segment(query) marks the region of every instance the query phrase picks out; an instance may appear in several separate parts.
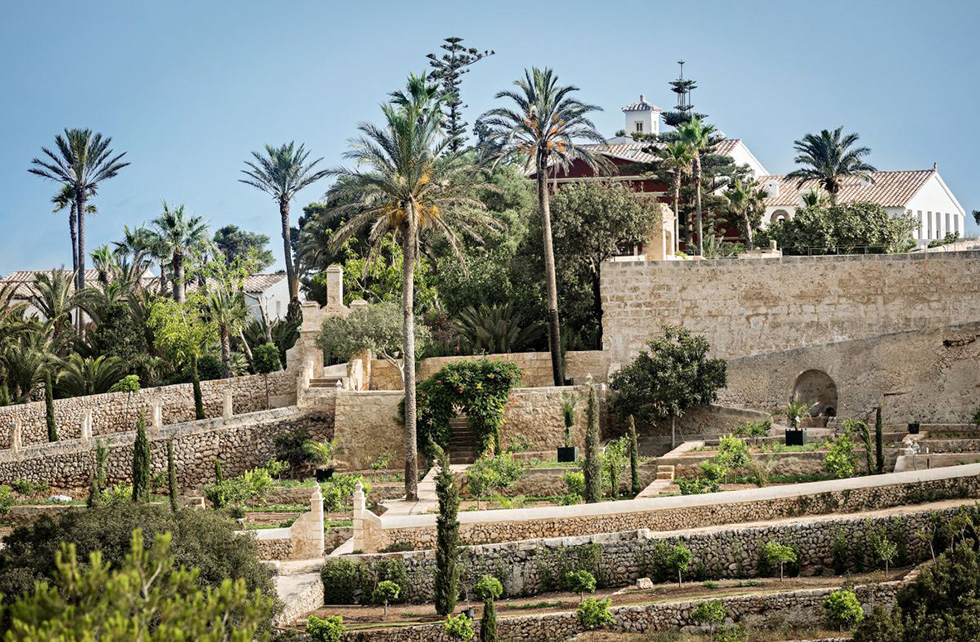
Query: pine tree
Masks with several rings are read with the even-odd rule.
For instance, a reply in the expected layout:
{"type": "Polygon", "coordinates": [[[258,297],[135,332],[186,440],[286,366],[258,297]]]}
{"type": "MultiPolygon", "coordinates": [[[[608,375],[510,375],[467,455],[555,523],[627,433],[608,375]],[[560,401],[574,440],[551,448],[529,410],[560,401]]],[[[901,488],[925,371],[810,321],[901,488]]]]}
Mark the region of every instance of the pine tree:
{"type": "Polygon", "coordinates": [[[58,441],[57,425],[56,420],[54,404],[52,376],[50,370],[45,370],[45,403],[46,419],[48,438],[49,442],[53,442],[58,441]]]}
{"type": "Polygon", "coordinates": [[[134,446],[132,473],[133,492],[132,497],[134,502],[148,502],[149,498],[151,474],[150,475],[151,462],[150,445],[147,437],[144,417],[141,412],[137,425],[137,433],[134,446]]]}
{"type": "Polygon", "coordinates": [[[205,420],[205,415],[203,401],[203,397],[201,388],[201,384],[196,362],[192,366],[192,385],[196,419],[199,420],[205,420]]]}
{"type": "Polygon", "coordinates": [[[474,48],[467,48],[461,44],[464,39],[457,37],[448,37],[440,47],[446,52],[441,57],[436,54],[428,54],[429,63],[433,70],[430,74],[430,78],[440,83],[444,97],[444,126],[446,134],[449,139],[449,149],[453,152],[459,151],[466,143],[466,123],[462,118],[461,110],[467,107],[460,98],[461,76],[469,71],[468,67],[485,57],[493,55],[494,51],[485,51],[481,52],[474,48]]]}
{"type": "Polygon", "coordinates": [[[599,423],[599,414],[597,393],[594,383],[590,382],[590,387],[587,408],[587,429],[585,443],[585,466],[584,470],[585,486],[585,502],[592,503],[601,501],[602,495],[602,474],[599,448],[601,437],[599,423]]]}
{"type": "Polygon", "coordinates": [[[707,115],[693,112],[694,105],[690,101],[690,92],[697,88],[696,82],[692,79],[687,79],[683,78],[683,61],[679,61],[681,68],[678,78],[669,82],[672,92],[677,95],[677,103],[674,110],[663,112],[662,116],[665,124],[675,128],[679,125],[689,121],[694,117],[704,120],[707,115]]]}
{"type": "Polygon", "coordinates": [[[168,439],[167,446],[168,482],[168,488],[170,505],[173,512],[177,512],[179,505],[177,491],[177,485],[175,463],[173,441],[168,439]]]}
{"type": "Polygon", "coordinates": [[[458,514],[460,498],[458,486],[450,468],[450,461],[446,452],[437,446],[433,446],[439,461],[439,472],[436,479],[436,489],[439,505],[439,513],[437,517],[437,536],[435,590],[435,605],[438,615],[447,616],[453,613],[458,597],[461,572],[459,563],[460,541],[458,514]]]}
{"type": "Polygon", "coordinates": [[[641,491],[639,471],[639,464],[638,441],[634,419],[631,414],[629,431],[631,484],[632,495],[636,497],[641,491]]]}
{"type": "Polygon", "coordinates": [[[884,474],[883,432],[882,409],[880,405],[876,407],[875,428],[876,469],[876,474],[884,474]]]}

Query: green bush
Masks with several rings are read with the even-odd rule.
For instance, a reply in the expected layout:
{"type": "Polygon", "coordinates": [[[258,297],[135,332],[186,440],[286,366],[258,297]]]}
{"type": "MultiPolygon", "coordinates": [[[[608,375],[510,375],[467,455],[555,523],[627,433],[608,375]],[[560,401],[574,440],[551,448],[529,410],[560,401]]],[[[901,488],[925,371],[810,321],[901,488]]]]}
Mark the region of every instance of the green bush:
{"type": "Polygon", "coordinates": [[[444,623],[444,629],[445,633],[450,639],[465,642],[473,639],[474,635],[474,631],[471,619],[465,615],[465,613],[461,613],[455,616],[448,616],[444,623]]]}
{"type": "Polygon", "coordinates": [[[329,512],[343,512],[347,507],[352,506],[353,498],[357,483],[361,481],[365,495],[370,493],[372,486],[362,475],[354,474],[335,473],[328,481],[320,485],[324,499],[324,508],[329,512]]]}
{"type": "Polygon", "coordinates": [[[281,370],[281,365],[279,351],[274,343],[264,343],[254,348],[252,354],[254,367],[257,374],[266,374],[276,372],[281,370]]]}
{"type": "Polygon", "coordinates": [[[692,619],[699,624],[714,627],[722,624],[727,616],[727,611],[724,604],[721,600],[700,601],[692,613],[692,619]]]}
{"type": "Polygon", "coordinates": [[[376,589],[382,582],[391,582],[399,588],[398,596],[391,599],[389,603],[397,603],[406,599],[410,587],[407,571],[401,559],[395,558],[379,558],[369,563],[361,563],[341,558],[327,558],[321,570],[321,577],[324,587],[324,603],[330,605],[369,603],[373,597],[376,589]]]}
{"type": "Polygon", "coordinates": [[[466,474],[467,484],[471,494],[479,499],[487,497],[495,492],[501,492],[520,478],[524,471],[524,465],[521,461],[514,458],[512,453],[506,453],[496,456],[483,456],[467,469],[466,474]]]}
{"type": "Polygon", "coordinates": [[[571,571],[565,575],[564,582],[566,590],[576,593],[582,596],[586,593],[593,593],[596,589],[596,579],[590,572],[583,570],[571,571]]]}
{"type": "Polygon", "coordinates": [[[857,470],[857,458],[853,441],[847,433],[843,433],[834,439],[828,451],[823,464],[825,470],[836,478],[840,479],[852,477],[857,470]]]}
{"type": "Polygon", "coordinates": [[[140,391],[141,387],[139,377],[136,375],[128,375],[124,377],[110,388],[110,392],[116,392],[135,393],[140,391]]]}
{"type": "Polygon", "coordinates": [[[307,621],[306,632],[310,637],[311,642],[340,642],[344,629],[343,621],[341,616],[330,616],[324,619],[319,618],[315,616],[310,616],[307,621]]]}
{"type": "Polygon", "coordinates": [[[842,630],[849,628],[864,619],[864,612],[855,594],[849,590],[839,590],[826,597],[823,604],[827,614],[828,622],[842,630]]]}
{"type": "Polygon", "coordinates": [[[585,488],[585,480],[584,473],[580,471],[571,471],[564,474],[563,481],[568,495],[575,495],[580,498],[584,496],[585,488]]]}
{"type": "Polygon", "coordinates": [[[588,630],[594,630],[603,628],[610,625],[614,622],[614,618],[609,609],[611,605],[611,599],[598,600],[594,598],[589,598],[580,605],[576,612],[577,617],[582,627],[588,630]]]}
{"type": "Polygon", "coordinates": [[[496,578],[490,575],[485,575],[477,582],[474,588],[474,592],[477,598],[483,601],[490,600],[494,600],[500,597],[503,592],[503,587],[500,581],[496,578]]]}
{"type": "Polygon", "coordinates": [[[304,445],[310,438],[310,434],[304,429],[298,428],[291,431],[277,435],[274,440],[276,455],[276,459],[286,462],[292,471],[297,471],[304,467],[308,462],[308,457],[304,449],[304,445]]]}
{"type": "Polygon", "coordinates": [[[13,506],[14,500],[11,487],[6,485],[0,485],[0,516],[5,516],[9,513],[12,506],[13,506]]]}
{"type": "Polygon", "coordinates": [[[217,508],[221,508],[231,505],[243,505],[250,501],[263,497],[273,483],[272,477],[265,468],[261,467],[247,471],[242,475],[232,479],[220,481],[204,488],[204,496],[217,508]]]}

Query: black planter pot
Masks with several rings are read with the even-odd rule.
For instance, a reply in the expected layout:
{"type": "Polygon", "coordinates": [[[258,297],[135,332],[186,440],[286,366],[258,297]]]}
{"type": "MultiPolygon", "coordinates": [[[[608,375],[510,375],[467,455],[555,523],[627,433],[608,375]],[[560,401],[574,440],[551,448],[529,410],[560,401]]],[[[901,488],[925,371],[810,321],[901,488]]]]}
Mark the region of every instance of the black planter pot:
{"type": "Polygon", "coordinates": [[[920,427],[920,423],[917,422],[913,423],[908,423],[908,434],[919,434],[920,427]]]}
{"type": "Polygon", "coordinates": [[[806,431],[803,429],[788,429],[785,433],[785,446],[803,446],[806,442],[806,431]]]}
{"type": "Polygon", "coordinates": [[[557,450],[557,461],[560,463],[573,463],[578,461],[578,447],[572,446],[574,447],[559,447],[557,450]]]}
{"type": "Polygon", "coordinates": [[[323,469],[316,469],[315,474],[317,483],[322,483],[330,480],[334,472],[334,467],[323,469]]]}

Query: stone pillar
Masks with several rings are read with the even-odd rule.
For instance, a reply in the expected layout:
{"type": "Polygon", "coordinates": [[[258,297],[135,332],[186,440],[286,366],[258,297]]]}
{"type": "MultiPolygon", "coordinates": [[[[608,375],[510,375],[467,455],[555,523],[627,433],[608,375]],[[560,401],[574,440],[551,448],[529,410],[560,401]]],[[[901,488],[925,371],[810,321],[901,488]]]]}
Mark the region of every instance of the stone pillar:
{"type": "Polygon", "coordinates": [[[233,409],[233,390],[229,388],[225,388],[222,392],[223,402],[223,412],[222,416],[224,420],[228,420],[232,418],[234,414],[233,409]]]}
{"type": "Polygon", "coordinates": [[[365,544],[366,537],[365,526],[366,499],[363,490],[363,485],[360,481],[355,484],[355,490],[353,494],[353,550],[366,550],[365,544]]]}
{"type": "Polygon", "coordinates": [[[331,265],[325,270],[326,280],[326,308],[342,307],[344,298],[343,285],[343,268],[338,265],[331,265]]]}
{"type": "Polygon", "coordinates": [[[158,400],[154,400],[152,404],[151,413],[151,425],[153,430],[159,430],[163,427],[162,410],[162,403],[158,400]]]}
{"type": "Polygon", "coordinates": [[[81,439],[83,443],[87,443],[93,438],[93,412],[91,408],[84,410],[80,425],[81,439]]]}
{"type": "Polygon", "coordinates": [[[315,550],[318,551],[317,558],[325,554],[324,517],[323,502],[324,500],[318,483],[310,497],[313,531],[312,536],[314,543],[315,550]]]}
{"type": "Polygon", "coordinates": [[[20,419],[15,419],[11,429],[10,438],[10,449],[15,454],[19,454],[22,449],[22,427],[20,419]]]}

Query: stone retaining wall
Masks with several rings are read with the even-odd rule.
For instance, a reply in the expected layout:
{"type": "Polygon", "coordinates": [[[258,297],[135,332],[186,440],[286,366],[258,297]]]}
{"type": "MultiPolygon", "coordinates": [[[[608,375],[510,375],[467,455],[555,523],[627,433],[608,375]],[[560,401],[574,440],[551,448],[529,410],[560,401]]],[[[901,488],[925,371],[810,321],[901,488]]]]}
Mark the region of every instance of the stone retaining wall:
{"type": "MultiPolygon", "coordinates": [[[[234,416],[230,419],[214,419],[169,425],[149,432],[153,474],[167,470],[166,442],[173,439],[178,480],[181,487],[191,487],[214,481],[214,461],[220,457],[224,476],[231,477],[263,464],[275,456],[274,438],[279,435],[301,427],[318,439],[328,438],[332,433],[332,419],[329,415],[301,412],[293,407],[234,416]]],[[[95,441],[70,440],[25,447],[20,453],[0,450],[0,483],[7,484],[20,480],[49,484],[56,488],[85,488],[89,483],[95,467],[95,441]]],[[[108,435],[102,439],[110,451],[106,471],[107,483],[129,482],[131,478],[133,444],[136,432],[131,430],[108,435]]]]}
{"type": "MultiPolygon", "coordinates": [[[[93,435],[98,436],[134,430],[138,417],[142,412],[149,426],[154,403],[161,404],[163,425],[195,420],[192,384],[180,384],[153,388],[147,388],[135,393],[109,393],[62,399],[55,399],[54,404],[60,439],[77,439],[81,437],[80,425],[86,410],[92,410],[93,435]]],[[[277,408],[296,404],[296,378],[282,371],[265,376],[257,375],[201,382],[205,413],[208,418],[222,416],[224,390],[232,390],[234,411],[237,415],[266,409],[266,383],[268,383],[269,407],[277,408]]],[[[47,433],[44,401],[0,407],[0,448],[10,448],[10,434],[15,421],[20,421],[22,428],[22,443],[26,445],[47,443],[47,433]]]]}
{"type": "MultiPolygon", "coordinates": [[[[858,512],[947,499],[976,498],[980,493],[980,464],[946,468],[710,494],[643,499],[574,506],[467,512],[460,514],[460,534],[463,542],[470,545],[637,530],[670,531],[687,528],[762,521],[800,516],[858,512]]],[[[411,546],[410,550],[434,548],[435,538],[435,515],[379,518],[368,511],[354,512],[355,540],[361,542],[360,551],[376,552],[394,544],[411,546]]]]}
{"type": "MultiPolygon", "coordinates": [[[[826,616],[822,601],[836,589],[827,588],[757,595],[728,596],[720,598],[731,618],[750,627],[773,628],[780,626],[803,628],[824,625],[826,616]]],[[[699,601],[684,601],[613,607],[614,623],[605,630],[623,633],[657,632],[680,629],[691,632],[701,630],[692,617],[699,601]]],[[[574,611],[509,618],[497,616],[499,638],[511,642],[562,642],[586,632],[581,626],[574,611]]],[[[344,632],[343,642],[450,642],[443,629],[443,624],[394,627],[344,632]]],[[[896,594],[902,583],[890,582],[856,587],[855,592],[866,612],[870,612],[871,604],[889,607],[894,603],[896,594]]]]}
{"type": "MultiPolygon", "coordinates": [[[[778,574],[778,569],[760,569],[760,551],[769,540],[797,549],[799,574],[831,574],[835,568],[834,547],[843,545],[838,562],[850,571],[877,568],[868,538],[879,529],[898,545],[902,559],[893,561],[893,566],[918,564],[931,558],[929,544],[913,535],[921,529],[928,531],[936,520],[947,521],[959,507],[944,505],[940,509],[935,506],[896,511],[881,511],[849,517],[826,516],[809,519],[685,531],[668,534],[645,530],[586,536],[545,539],[467,547],[463,554],[464,568],[462,582],[469,596],[476,582],[485,575],[495,576],[503,583],[506,597],[525,597],[562,589],[561,580],[566,572],[583,568],[593,573],[604,587],[632,586],[639,578],[648,577],[661,582],[677,579],[664,563],[667,550],[681,542],[694,554],[687,579],[721,579],[758,577],[761,571],[778,574]]],[[[382,557],[402,558],[408,575],[408,587],[404,598],[412,602],[431,602],[434,594],[435,550],[401,553],[361,555],[350,557],[366,564],[382,557]]]]}

